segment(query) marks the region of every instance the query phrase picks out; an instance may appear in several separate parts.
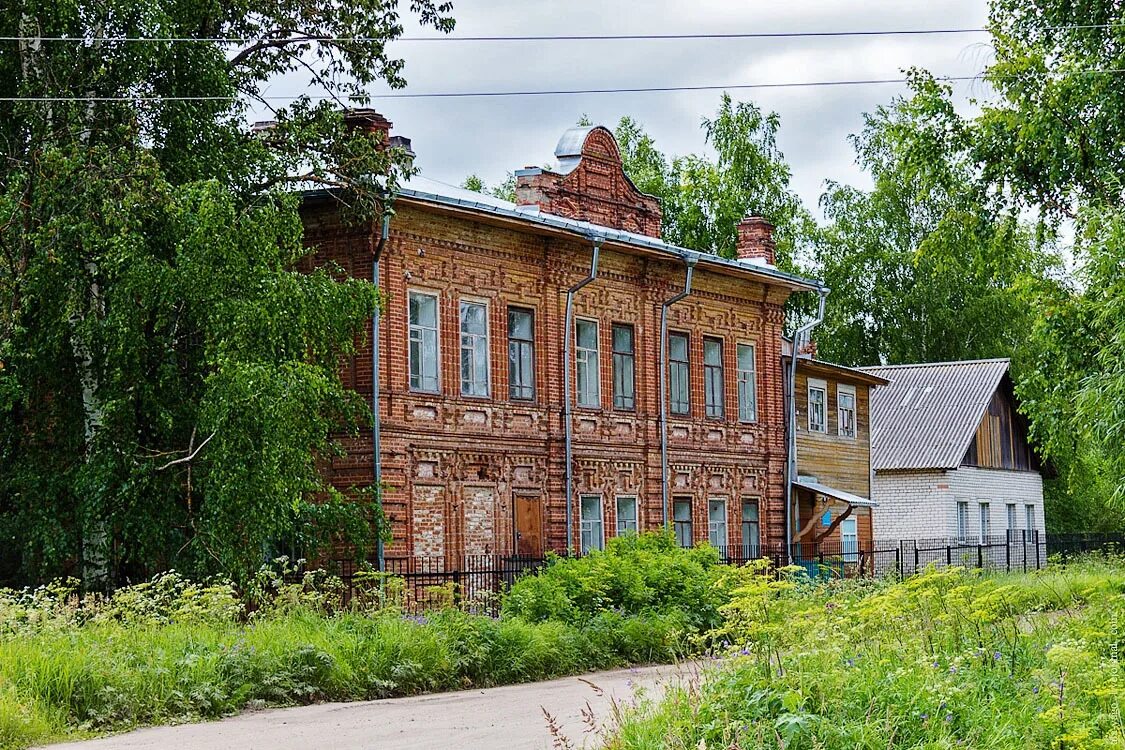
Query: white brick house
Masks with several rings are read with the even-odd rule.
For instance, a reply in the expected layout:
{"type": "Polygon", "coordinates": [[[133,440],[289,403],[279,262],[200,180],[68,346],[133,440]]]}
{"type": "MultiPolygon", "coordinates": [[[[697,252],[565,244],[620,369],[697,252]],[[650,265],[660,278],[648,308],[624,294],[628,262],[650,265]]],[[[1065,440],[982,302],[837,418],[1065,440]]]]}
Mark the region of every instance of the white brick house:
{"type": "Polygon", "coordinates": [[[874,537],[879,540],[930,539],[995,540],[1013,536],[1022,538],[1027,530],[1044,533],[1042,482],[1038,461],[1028,443],[1026,421],[1018,412],[1006,359],[863,368],[891,383],[873,391],[871,408],[872,498],[879,506],[873,512],[874,537]]]}

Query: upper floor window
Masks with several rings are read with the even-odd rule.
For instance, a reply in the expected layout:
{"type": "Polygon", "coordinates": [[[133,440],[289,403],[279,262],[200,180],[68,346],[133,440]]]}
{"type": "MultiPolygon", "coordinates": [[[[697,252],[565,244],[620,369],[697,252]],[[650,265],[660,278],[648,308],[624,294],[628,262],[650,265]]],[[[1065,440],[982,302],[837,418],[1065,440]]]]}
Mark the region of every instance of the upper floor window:
{"type": "Polygon", "coordinates": [[[744,422],[757,422],[756,355],[756,347],[752,344],[739,344],[737,348],[739,421],[744,422]]]}
{"type": "Polygon", "coordinates": [[[439,384],[438,298],[433,294],[412,291],[408,293],[409,384],[412,391],[438,392],[439,384]]]}
{"type": "Polygon", "coordinates": [[[635,353],[634,332],[633,326],[626,324],[613,324],[612,329],[613,359],[613,404],[615,409],[630,410],[635,409],[635,385],[634,362],[635,353]]]}
{"type": "Polygon", "coordinates": [[[519,308],[508,308],[508,325],[509,395],[510,399],[532,400],[535,394],[534,381],[534,315],[531,310],[519,308]]]}
{"type": "Polygon", "coordinates": [[[705,337],[703,341],[704,351],[704,368],[705,408],[707,417],[721,419],[724,415],[724,381],[723,358],[723,345],[720,339],[709,337],[705,337]]]}
{"type": "Polygon", "coordinates": [[[596,408],[600,406],[600,384],[598,333],[598,322],[589,320],[577,320],[575,324],[576,354],[576,376],[577,402],[580,406],[596,408]]]}
{"type": "Polygon", "coordinates": [[[809,379],[808,384],[808,431],[813,432],[827,433],[826,407],[827,384],[824,380],[809,379]]]}
{"type": "Polygon", "coordinates": [[[854,385],[837,385],[838,427],[838,435],[845,437],[852,438],[856,437],[856,393],[854,385]]]}
{"type": "Polygon", "coordinates": [[[461,362],[461,395],[484,397],[489,395],[489,364],[487,306],[483,303],[462,300],[460,304],[461,362]]]}
{"type": "Polygon", "coordinates": [[[668,357],[669,405],[671,413],[685,416],[690,410],[689,351],[689,337],[685,334],[673,333],[668,336],[668,357]]]}

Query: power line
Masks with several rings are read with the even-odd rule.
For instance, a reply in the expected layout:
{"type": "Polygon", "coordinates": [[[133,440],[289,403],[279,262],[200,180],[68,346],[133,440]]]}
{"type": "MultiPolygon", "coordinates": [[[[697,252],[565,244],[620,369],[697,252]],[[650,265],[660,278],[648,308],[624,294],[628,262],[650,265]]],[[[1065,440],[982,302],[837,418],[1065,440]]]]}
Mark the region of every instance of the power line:
{"type": "MultiPolygon", "coordinates": [[[[477,98],[482,97],[504,97],[671,92],[829,87],[894,84],[908,83],[908,78],[842,80],[751,83],[718,85],[664,86],[609,88],[499,91],[433,92],[395,92],[369,95],[371,99],[477,98]]],[[[42,102],[46,103],[81,102],[222,102],[239,100],[237,96],[137,96],[12,96],[0,97],[0,102],[42,102]]],[[[934,77],[939,82],[958,82],[984,80],[985,74],[934,77]]],[[[1119,69],[1096,69],[1072,71],[1073,74],[1101,74],[1108,75],[1125,73],[1125,68],[1119,69]]],[[[267,95],[251,98],[266,101],[289,101],[300,99],[301,95],[267,95]]],[[[335,99],[331,96],[309,97],[316,101],[335,99]]],[[[1052,75],[1048,72],[1034,75],[1052,75]]]]}
{"type": "MultiPolygon", "coordinates": [[[[389,41],[418,42],[498,42],[690,40],[818,38],[847,37],[945,35],[980,34],[992,31],[984,26],[962,28],[818,31],[703,33],[651,34],[580,34],[546,35],[408,36],[396,37],[331,37],[314,35],[287,37],[142,37],[0,36],[0,42],[141,43],[187,43],[246,44],[267,41],[287,41],[295,43],[385,43],[389,41]]],[[[1125,23],[1083,24],[1044,27],[1050,31],[1090,30],[1123,27],[1125,23]]]]}

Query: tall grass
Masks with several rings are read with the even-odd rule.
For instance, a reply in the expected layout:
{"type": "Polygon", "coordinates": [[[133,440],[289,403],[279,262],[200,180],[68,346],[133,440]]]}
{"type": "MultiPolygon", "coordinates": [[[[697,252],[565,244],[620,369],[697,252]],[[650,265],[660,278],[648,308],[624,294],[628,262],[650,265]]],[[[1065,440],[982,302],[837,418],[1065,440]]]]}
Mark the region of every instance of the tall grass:
{"type": "Polygon", "coordinates": [[[1072,566],[1032,573],[989,576],[957,569],[929,572],[901,583],[859,582],[816,583],[794,578],[780,581],[739,571],[733,600],[724,610],[726,622],[714,635],[732,642],[730,652],[699,681],[671,689],[662,701],[645,703],[623,714],[609,732],[607,748],[757,749],[804,748],[1125,748],[1125,671],[1118,657],[1125,638],[1125,559],[1095,556],[1072,566]]]}

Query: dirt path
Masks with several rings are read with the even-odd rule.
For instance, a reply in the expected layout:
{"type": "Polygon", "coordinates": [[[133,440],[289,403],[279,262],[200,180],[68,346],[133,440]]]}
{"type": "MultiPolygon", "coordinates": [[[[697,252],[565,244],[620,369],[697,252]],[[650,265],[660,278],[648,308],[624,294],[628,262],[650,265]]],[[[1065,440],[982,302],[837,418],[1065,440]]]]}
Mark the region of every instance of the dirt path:
{"type": "Polygon", "coordinates": [[[609,716],[612,700],[631,701],[638,688],[650,695],[658,694],[668,682],[688,679],[698,671],[696,665],[625,669],[522,685],[357,703],[336,703],[249,713],[217,722],[143,729],[109,738],[50,746],[55,750],[307,750],[323,748],[334,750],[427,750],[444,747],[464,750],[550,749],[552,741],[543,710],[549,712],[575,747],[597,747],[597,742],[582,715],[588,704],[599,721],[609,716]]]}

